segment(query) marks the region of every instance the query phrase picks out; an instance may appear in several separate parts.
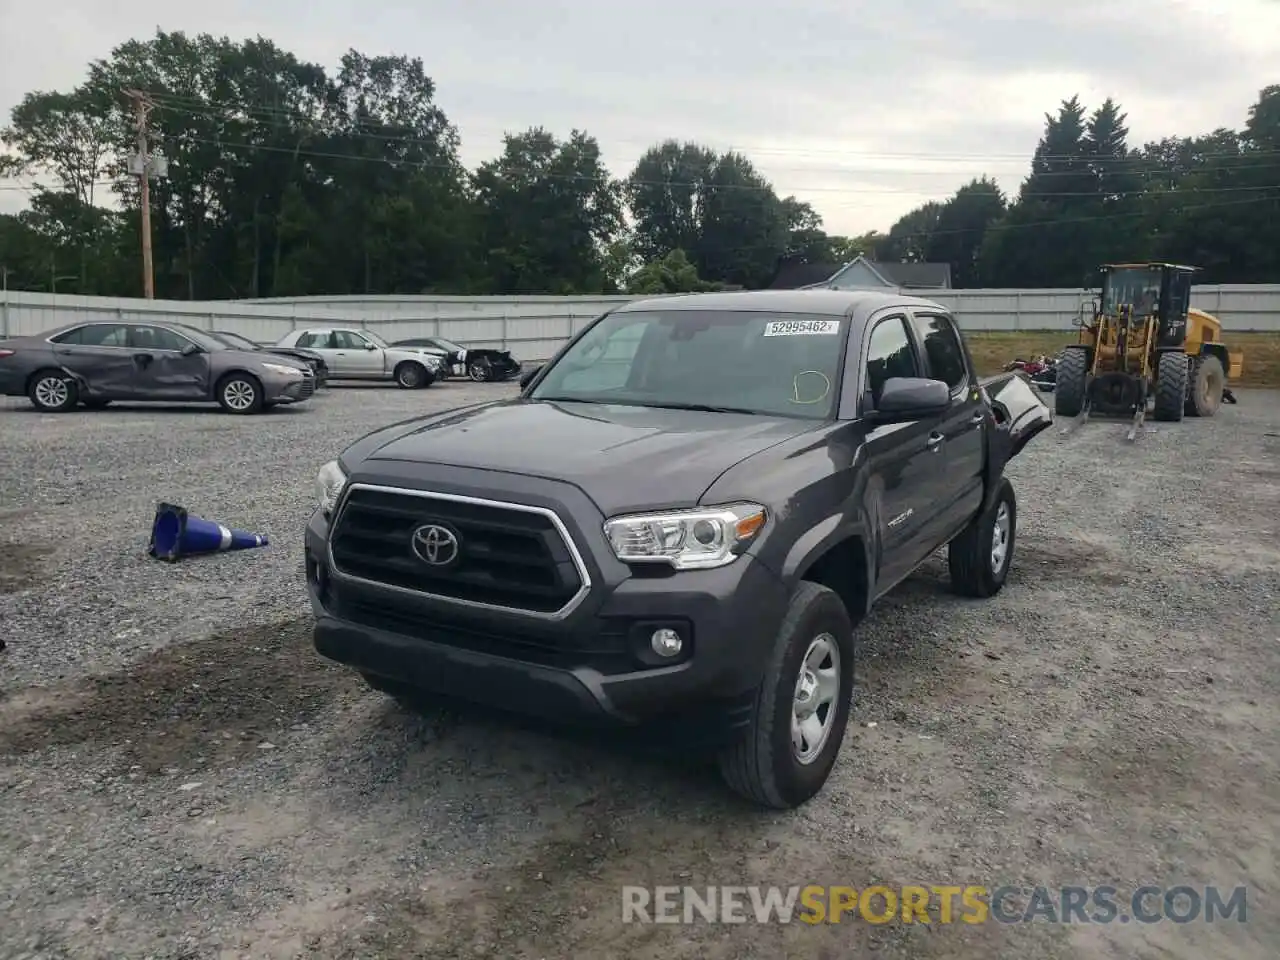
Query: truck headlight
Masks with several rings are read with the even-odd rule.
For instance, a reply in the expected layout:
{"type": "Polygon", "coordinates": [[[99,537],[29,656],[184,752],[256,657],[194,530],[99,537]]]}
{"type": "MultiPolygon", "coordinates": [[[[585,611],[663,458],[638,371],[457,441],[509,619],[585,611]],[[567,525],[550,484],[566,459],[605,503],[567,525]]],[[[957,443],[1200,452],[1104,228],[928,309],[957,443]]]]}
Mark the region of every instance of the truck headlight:
{"type": "Polygon", "coordinates": [[[266,370],[283,376],[300,377],[304,376],[303,370],[294,367],[276,363],[264,362],[261,366],[266,370]]]}
{"type": "Polygon", "coordinates": [[[733,505],[612,518],[605,523],[604,532],[615,555],[621,562],[664,562],[679,570],[715,568],[731,563],[759,533],[767,521],[765,508],[757,504],[743,503],[733,505]]]}
{"type": "Polygon", "coordinates": [[[315,482],[315,488],[318,505],[325,517],[330,516],[347,482],[347,475],[337,460],[333,460],[324,464],[320,469],[315,482]]]}

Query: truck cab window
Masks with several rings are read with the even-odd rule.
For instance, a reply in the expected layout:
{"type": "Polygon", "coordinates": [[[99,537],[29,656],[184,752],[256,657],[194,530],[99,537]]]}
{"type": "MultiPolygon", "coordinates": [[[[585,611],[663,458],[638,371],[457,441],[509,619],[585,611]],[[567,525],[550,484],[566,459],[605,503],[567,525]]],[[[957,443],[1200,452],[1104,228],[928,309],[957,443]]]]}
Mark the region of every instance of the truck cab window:
{"type": "Polygon", "coordinates": [[[923,344],[931,377],[945,382],[953,391],[964,383],[969,375],[958,335],[952,323],[946,317],[926,315],[916,315],[914,319],[915,329],[923,344]]]}
{"type": "Polygon", "coordinates": [[[878,402],[885,382],[891,378],[912,378],[920,376],[915,354],[902,317],[892,317],[879,322],[872,332],[869,346],[866,373],[866,389],[870,391],[874,402],[878,402]]]}

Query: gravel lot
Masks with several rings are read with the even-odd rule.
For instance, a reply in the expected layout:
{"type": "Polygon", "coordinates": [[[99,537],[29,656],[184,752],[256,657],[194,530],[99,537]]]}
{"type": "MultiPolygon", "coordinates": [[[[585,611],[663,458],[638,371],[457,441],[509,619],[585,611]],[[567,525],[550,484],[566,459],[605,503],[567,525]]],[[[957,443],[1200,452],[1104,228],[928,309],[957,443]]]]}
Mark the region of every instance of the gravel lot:
{"type": "Polygon", "coordinates": [[[446,383],[422,392],[339,386],[303,406],[245,420],[191,408],[138,407],[42,416],[17,399],[0,403],[0,634],[10,645],[0,656],[0,957],[443,957],[829,958],[871,955],[904,958],[1275,958],[1280,952],[1274,897],[1280,886],[1280,392],[1247,390],[1215,420],[1156,426],[1130,446],[1122,424],[1096,421],[1076,435],[1044,434],[1010,467],[1020,498],[1020,536],[1009,587],[993,602],[965,602],[947,593],[944,563],[933,561],[883,603],[861,632],[860,688],[847,746],[824,795],[794,814],[759,813],[727,796],[713,773],[568,740],[481,713],[410,717],[311,651],[300,542],[316,467],[366,430],[424,411],[507,394],[515,387],[446,383]],[[1248,885],[1248,923],[877,925],[623,925],[619,919],[623,884],[871,884],[904,884],[1248,885]],[[160,498],[273,538],[270,548],[164,565],[144,555],[154,504],[160,498]]]}

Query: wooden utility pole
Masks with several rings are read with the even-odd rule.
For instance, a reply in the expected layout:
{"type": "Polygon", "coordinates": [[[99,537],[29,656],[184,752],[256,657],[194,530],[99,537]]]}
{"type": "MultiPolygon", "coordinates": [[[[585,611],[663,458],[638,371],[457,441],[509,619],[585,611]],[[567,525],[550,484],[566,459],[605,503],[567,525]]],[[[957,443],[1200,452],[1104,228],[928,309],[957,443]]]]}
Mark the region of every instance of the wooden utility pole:
{"type": "Polygon", "coordinates": [[[125,94],[133,101],[137,134],[137,154],[134,165],[140,180],[140,201],[144,296],[148,299],[154,299],[154,278],[152,260],[152,236],[150,212],[150,193],[149,186],[151,170],[147,132],[147,118],[153,106],[144,92],[126,89],[125,94]]]}

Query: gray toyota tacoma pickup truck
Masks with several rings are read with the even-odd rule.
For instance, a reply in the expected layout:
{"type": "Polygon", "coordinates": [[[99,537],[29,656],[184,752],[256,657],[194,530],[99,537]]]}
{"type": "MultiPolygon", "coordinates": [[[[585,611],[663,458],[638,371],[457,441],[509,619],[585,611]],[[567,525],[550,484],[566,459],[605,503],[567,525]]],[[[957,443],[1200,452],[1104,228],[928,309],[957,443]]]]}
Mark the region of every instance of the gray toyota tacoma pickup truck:
{"type": "Polygon", "coordinates": [[[967,597],[992,597],[1006,581],[1015,543],[1017,504],[1004,465],[1053,419],[1033,389],[1012,373],[980,380],[949,311],[929,300],[878,291],[802,290],[673,296],[626,303],[591,322],[546,364],[523,375],[520,395],[389,425],[357,441],[319,471],[316,508],[305,533],[305,566],[319,654],[353,668],[378,690],[418,704],[436,694],[572,724],[626,729],[713,751],[728,786],[760,805],[786,809],[800,805],[820,791],[836,759],[852,704],[856,627],[878,599],[945,545],[954,589],[967,597]]]}

